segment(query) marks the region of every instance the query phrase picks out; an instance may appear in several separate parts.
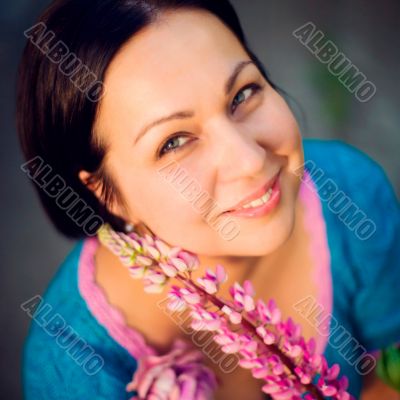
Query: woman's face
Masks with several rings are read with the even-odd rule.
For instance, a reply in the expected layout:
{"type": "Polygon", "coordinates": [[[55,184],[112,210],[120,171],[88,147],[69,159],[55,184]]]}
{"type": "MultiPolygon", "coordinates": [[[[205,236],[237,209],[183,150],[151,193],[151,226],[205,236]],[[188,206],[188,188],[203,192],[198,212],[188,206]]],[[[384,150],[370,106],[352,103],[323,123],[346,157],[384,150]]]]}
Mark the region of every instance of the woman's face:
{"type": "Polygon", "coordinates": [[[259,256],[274,251],[288,239],[293,229],[295,207],[300,180],[294,172],[304,161],[300,134],[296,121],[282,97],[268,84],[233,34],[218,18],[207,12],[195,10],[184,10],[164,13],[160,20],[133,37],[117,54],[108,69],[105,79],[105,95],[102,99],[95,125],[95,132],[108,145],[105,166],[128,206],[125,210],[116,203],[110,209],[132,223],[143,223],[166,242],[199,254],[214,256],[259,256]],[[280,171],[281,200],[269,214],[254,218],[231,216],[223,213],[254,192],[280,171]],[[175,116],[152,127],[152,123],[171,114],[175,116]],[[240,64],[240,71],[232,81],[232,74],[240,64]],[[234,237],[228,234],[233,229],[237,230],[234,237]],[[196,193],[201,196],[196,203],[196,193]],[[230,90],[226,93],[228,81],[230,90]]]}

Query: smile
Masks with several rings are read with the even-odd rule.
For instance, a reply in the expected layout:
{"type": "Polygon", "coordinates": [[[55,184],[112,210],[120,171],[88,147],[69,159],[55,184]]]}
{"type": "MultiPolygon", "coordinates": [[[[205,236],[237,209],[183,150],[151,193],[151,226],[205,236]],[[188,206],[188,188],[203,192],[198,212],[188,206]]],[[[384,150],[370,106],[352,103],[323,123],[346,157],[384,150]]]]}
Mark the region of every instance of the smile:
{"type": "Polygon", "coordinates": [[[257,217],[266,215],[274,209],[278,204],[281,198],[280,177],[280,170],[279,173],[271,179],[257,191],[243,200],[234,208],[225,212],[226,215],[245,217],[257,217]]]}

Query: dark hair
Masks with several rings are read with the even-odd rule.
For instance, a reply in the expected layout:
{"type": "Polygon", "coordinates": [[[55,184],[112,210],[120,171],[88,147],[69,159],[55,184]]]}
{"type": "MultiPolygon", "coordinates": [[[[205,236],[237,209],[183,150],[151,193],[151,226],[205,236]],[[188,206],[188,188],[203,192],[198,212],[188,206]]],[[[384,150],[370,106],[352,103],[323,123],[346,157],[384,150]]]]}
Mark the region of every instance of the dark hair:
{"type": "Polygon", "coordinates": [[[206,10],[217,16],[237,37],[250,57],[256,64],[264,77],[274,88],[278,89],[270,80],[264,67],[250,49],[235,10],[228,0],[55,0],[44,12],[37,24],[25,31],[25,36],[29,39],[25,47],[19,69],[17,96],[17,126],[21,145],[27,164],[22,167],[33,181],[45,210],[57,229],[67,237],[78,238],[94,234],[102,221],[109,222],[116,230],[124,230],[125,221],[107,211],[107,206],[112,199],[123,200],[104,168],[105,147],[93,134],[93,127],[99,101],[103,93],[102,83],[108,66],[119,49],[135,34],[153,22],[165,9],[194,8],[206,10]],[[82,183],[77,174],[81,168],[90,172],[94,175],[93,183],[102,183],[101,201],[82,183]]]}

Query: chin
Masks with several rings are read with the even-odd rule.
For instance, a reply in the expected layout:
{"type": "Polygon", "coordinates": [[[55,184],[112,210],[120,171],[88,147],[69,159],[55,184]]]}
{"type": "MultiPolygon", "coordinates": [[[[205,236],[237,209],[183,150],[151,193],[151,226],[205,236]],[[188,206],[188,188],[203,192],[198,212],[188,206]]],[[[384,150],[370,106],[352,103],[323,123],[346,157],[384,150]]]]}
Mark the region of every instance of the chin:
{"type": "Polygon", "coordinates": [[[256,255],[264,256],[267,254],[273,253],[285,244],[291,237],[294,231],[295,221],[295,215],[294,210],[284,210],[280,216],[276,218],[276,220],[264,229],[261,229],[259,234],[254,234],[254,236],[259,238],[254,242],[257,247],[253,250],[256,250],[258,254],[256,255]]]}

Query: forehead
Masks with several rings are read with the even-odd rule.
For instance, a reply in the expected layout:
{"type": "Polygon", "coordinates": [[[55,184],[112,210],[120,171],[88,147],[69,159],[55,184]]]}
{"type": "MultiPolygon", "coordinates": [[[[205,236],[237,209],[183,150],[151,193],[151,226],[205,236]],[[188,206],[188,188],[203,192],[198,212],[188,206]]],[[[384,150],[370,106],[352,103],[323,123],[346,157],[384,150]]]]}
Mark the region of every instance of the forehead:
{"type": "Polygon", "coordinates": [[[104,111],[111,111],[117,107],[129,105],[133,113],[140,108],[141,116],[151,103],[152,110],[167,111],[163,108],[172,100],[188,105],[188,101],[195,91],[209,89],[222,95],[222,85],[237,61],[248,57],[237,38],[217,17],[207,11],[186,9],[177,11],[166,11],[158,20],[142,30],[124,45],[116,55],[108,68],[105,80],[106,91],[100,109],[104,111]]]}

